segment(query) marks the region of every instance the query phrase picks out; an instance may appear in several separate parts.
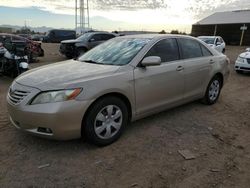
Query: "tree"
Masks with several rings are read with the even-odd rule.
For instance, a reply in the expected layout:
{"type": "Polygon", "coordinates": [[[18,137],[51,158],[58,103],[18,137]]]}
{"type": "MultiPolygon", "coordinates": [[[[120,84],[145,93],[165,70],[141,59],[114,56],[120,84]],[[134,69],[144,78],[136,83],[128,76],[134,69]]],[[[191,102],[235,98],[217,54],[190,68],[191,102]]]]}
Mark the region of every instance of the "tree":
{"type": "Polygon", "coordinates": [[[163,30],[158,33],[160,34],[166,34],[165,30],[163,30]]]}
{"type": "Polygon", "coordinates": [[[179,34],[179,31],[177,30],[173,30],[169,33],[174,34],[179,34]]]}

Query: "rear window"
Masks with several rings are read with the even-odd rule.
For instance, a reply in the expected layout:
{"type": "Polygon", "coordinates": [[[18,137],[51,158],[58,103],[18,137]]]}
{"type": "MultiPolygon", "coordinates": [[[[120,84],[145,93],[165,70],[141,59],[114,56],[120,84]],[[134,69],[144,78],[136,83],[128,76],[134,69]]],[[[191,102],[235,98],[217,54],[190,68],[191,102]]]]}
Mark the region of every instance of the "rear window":
{"type": "Polygon", "coordinates": [[[208,56],[212,56],[213,55],[206,47],[201,44],[200,44],[202,51],[203,56],[206,56],[204,57],[208,56]]]}

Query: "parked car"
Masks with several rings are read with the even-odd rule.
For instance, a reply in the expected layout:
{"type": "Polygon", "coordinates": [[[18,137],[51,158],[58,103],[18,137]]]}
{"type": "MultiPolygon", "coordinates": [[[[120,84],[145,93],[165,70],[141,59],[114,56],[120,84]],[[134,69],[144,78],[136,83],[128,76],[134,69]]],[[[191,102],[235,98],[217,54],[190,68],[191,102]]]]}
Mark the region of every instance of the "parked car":
{"type": "Polygon", "coordinates": [[[31,40],[31,35],[29,34],[18,34],[18,36],[31,40]]]}
{"type": "Polygon", "coordinates": [[[250,72],[250,48],[248,48],[247,47],[246,52],[240,54],[237,59],[235,63],[235,70],[237,73],[250,72]]]}
{"type": "Polygon", "coordinates": [[[226,53],[225,52],[226,45],[222,37],[218,36],[199,36],[198,38],[206,43],[211,47],[222,53],[226,53]]]}
{"type": "Polygon", "coordinates": [[[3,44],[7,50],[11,51],[13,48],[13,44],[20,52],[23,48],[23,50],[27,50],[30,61],[31,61],[37,57],[41,57],[44,56],[44,51],[41,46],[41,43],[35,42],[26,38],[19,36],[11,34],[8,34],[0,33],[0,42],[3,43],[3,44]]]}
{"type": "Polygon", "coordinates": [[[133,121],[158,112],[201,98],[205,104],[213,105],[218,100],[221,90],[229,75],[229,61],[226,56],[209,47],[199,40],[190,36],[172,35],[159,35],[134,35],[114,38],[90,50],[76,60],[69,60],[29,71],[18,77],[10,87],[7,99],[11,123],[18,129],[43,137],[63,140],[84,137],[89,141],[98,145],[105,145],[110,144],[119,138],[129,121],[133,121]]]}
{"type": "Polygon", "coordinates": [[[50,30],[43,39],[43,42],[52,43],[59,43],[64,40],[75,39],[76,37],[76,32],[73,30],[65,30],[53,29],[55,30],[50,30]]]}
{"type": "Polygon", "coordinates": [[[31,40],[36,41],[41,41],[42,42],[45,36],[43,35],[37,34],[35,34],[31,36],[31,40]]]}
{"type": "Polygon", "coordinates": [[[82,35],[76,39],[74,40],[65,40],[61,42],[60,49],[61,54],[65,55],[68,58],[78,57],[94,47],[106,41],[115,37],[116,37],[116,35],[111,33],[105,32],[89,32],[82,35]]]}

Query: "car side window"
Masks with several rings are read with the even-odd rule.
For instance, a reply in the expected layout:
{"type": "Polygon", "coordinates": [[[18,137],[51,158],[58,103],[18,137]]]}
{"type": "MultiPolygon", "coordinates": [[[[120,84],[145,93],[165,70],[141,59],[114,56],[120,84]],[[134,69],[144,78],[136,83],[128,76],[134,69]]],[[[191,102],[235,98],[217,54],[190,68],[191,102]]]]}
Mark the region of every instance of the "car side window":
{"type": "Polygon", "coordinates": [[[220,42],[218,38],[216,38],[216,40],[215,44],[217,45],[218,42],[220,42]]]}
{"type": "Polygon", "coordinates": [[[169,39],[164,39],[155,44],[147,53],[145,56],[145,57],[152,56],[158,56],[160,57],[162,62],[168,62],[178,60],[180,59],[179,51],[178,46],[176,39],[171,38],[169,39]]]}
{"type": "Polygon", "coordinates": [[[179,40],[182,52],[182,58],[184,59],[195,58],[202,57],[203,56],[202,51],[200,45],[200,43],[199,42],[192,39],[184,38],[183,38],[179,39],[179,40]]]}
{"type": "Polygon", "coordinates": [[[107,34],[103,34],[102,36],[102,40],[108,40],[115,37],[114,35],[107,34]]]}
{"type": "Polygon", "coordinates": [[[90,38],[95,40],[93,41],[102,41],[103,39],[102,40],[102,35],[100,34],[96,34],[94,35],[90,38]]]}
{"type": "Polygon", "coordinates": [[[200,44],[200,48],[201,46],[203,56],[207,57],[208,56],[212,56],[213,55],[204,45],[200,44]]]}
{"type": "Polygon", "coordinates": [[[224,43],[223,39],[220,37],[219,39],[221,43],[224,43]]]}

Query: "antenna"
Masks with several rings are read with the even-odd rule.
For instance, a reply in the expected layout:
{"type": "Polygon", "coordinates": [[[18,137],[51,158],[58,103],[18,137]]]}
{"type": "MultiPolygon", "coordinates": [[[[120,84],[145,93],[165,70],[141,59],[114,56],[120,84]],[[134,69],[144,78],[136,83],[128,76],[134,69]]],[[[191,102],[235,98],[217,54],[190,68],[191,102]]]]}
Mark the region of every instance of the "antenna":
{"type": "Polygon", "coordinates": [[[80,33],[84,33],[88,28],[89,30],[89,0],[75,0],[75,29],[77,33],[77,30],[80,30],[80,33]]]}

